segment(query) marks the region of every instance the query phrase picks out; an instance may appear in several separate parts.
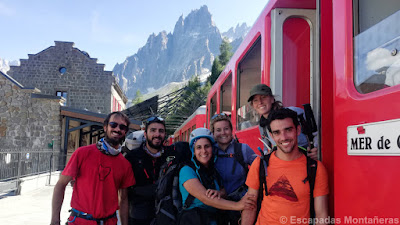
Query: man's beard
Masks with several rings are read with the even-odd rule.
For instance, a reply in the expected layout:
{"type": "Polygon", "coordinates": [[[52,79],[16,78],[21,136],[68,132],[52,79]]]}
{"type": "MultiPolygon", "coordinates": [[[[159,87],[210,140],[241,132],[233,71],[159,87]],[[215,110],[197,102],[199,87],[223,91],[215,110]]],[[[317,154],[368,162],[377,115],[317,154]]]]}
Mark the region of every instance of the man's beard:
{"type": "Polygon", "coordinates": [[[147,140],[147,144],[152,148],[159,150],[162,149],[163,143],[162,145],[162,140],[161,142],[159,146],[158,144],[158,146],[153,144],[152,141],[147,140]]]}
{"type": "Polygon", "coordinates": [[[123,143],[125,139],[125,137],[122,137],[118,139],[115,139],[111,138],[106,134],[104,139],[106,139],[104,140],[112,146],[117,146],[123,143]]]}
{"type": "Polygon", "coordinates": [[[279,145],[276,146],[283,152],[287,154],[291,153],[295,149],[295,145],[291,146],[292,147],[287,150],[283,147],[282,147],[279,145]]]}

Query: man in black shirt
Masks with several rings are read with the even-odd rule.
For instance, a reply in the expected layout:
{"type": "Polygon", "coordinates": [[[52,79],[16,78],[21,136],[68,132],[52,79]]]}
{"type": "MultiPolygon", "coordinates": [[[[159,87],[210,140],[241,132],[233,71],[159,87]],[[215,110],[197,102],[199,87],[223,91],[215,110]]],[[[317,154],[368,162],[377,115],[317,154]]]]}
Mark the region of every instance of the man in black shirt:
{"type": "Polygon", "coordinates": [[[166,134],[165,121],[160,117],[151,117],[146,120],[144,136],[145,136],[146,140],[140,147],[131,151],[125,156],[132,166],[136,181],[136,185],[128,190],[129,204],[129,225],[149,225],[155,214],[155,190],[156,186],[155,183],[158,178],[160,167],[166,160],[166,154],[164,154],[165,149],[163,145],[166,134]]]}

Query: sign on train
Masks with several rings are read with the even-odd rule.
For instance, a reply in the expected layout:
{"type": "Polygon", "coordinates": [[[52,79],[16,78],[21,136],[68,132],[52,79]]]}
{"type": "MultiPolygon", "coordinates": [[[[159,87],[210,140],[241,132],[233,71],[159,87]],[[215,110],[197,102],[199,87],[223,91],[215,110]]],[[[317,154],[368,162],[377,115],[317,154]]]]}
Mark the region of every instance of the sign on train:
{"type": "Polygon", "coordinates": [[[394,120],[390,120],[378,122],[349,126],[347,129],[347,149],[348,155],[400,155],[400,119],[396,119],[394,120]]]}

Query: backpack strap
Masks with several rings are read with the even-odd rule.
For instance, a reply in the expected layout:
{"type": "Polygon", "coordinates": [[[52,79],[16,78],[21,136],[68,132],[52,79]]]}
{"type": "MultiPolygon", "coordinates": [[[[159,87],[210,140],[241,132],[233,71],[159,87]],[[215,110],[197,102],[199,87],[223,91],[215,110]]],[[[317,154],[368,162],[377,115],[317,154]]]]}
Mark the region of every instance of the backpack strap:
{"type": "MultiPolygon", "coordinates": [[[[249,169],[247,165],[244,161],[244,159],[242,149],[242,144],[237,142],[233,142],[234,146],[234,156],[235,158],[238,162],[243,168],[245,170],[246,174],[248,173],[249,169]]],[[[234,174],[236,167],[236,163],[234,163],[233,166],[232,170],[232,174],[234,174]]]]}
{"type": "Polygon", "coordinates": [[[313,196],[314,191],[315,183],[317,168],[318,162],[313,159],[309,158],[311,157],[306,157],[307,159],[307,176],[305,180],[303,182],[309,181],[310,189],[310,218],[315,218],[314,197],[313,196]]]}
{"type": "MultiPolygon", "coordinates": [[[[234,149],[234,153],[228,154],[229,153],[222,154],[218,154],[217,157],[221,157],[221,158],[225,157],[229,158],[233,158],[242,166],[246,173],[247,174],[249,170],[248,166],[244,161],[244,159],[242,149],[242,144],[238,142],[234,141],[233,144],[234,149]]],[[[234,174],[235,174],[236,168],[237,163],[233,163],[231,173],[234,174]]]]}
{"type": "Polygon", "coordinates": [[[189,194],[184,203],[183,208],[184,209],[186,209],[190,207],[190,206],[193,202],[195,198],[194,196],[189,193],[189,194]]]}
{"type": "Polygon", "coordinates": [[[272,149],[274,150],[270,153],[264,156],[264,160],[260,160],[260,174],[264,176],[261,177],[260,175],[260,184],[264,184],[262,185],[263,190],[261,191],[265,190],[265,196],[268,196],[268,192],[266,180],[266,172],[268,165],[269,167],[269,162],[271,155],[276,149],[272,149]],[[261,171],[261,167],[262,165],[262,169],[261,171]],[[261,180],[262,177],[262,182],[261,180]]]}
{"type": "Polygon", "coordinates": [[[270,155],[272,153],[265,155],[263,152],[259,147],[260,154],[261,153],[260,157],[259,176],[259,186],[257,199],[257,211],[256,215],[258,215],[261,208],[261,204],[263,200],[264,195],[263,191],[265,190],[265,195],[268,195],[267,191],[266,176],[266,170],[268,166],[270,155]]]}

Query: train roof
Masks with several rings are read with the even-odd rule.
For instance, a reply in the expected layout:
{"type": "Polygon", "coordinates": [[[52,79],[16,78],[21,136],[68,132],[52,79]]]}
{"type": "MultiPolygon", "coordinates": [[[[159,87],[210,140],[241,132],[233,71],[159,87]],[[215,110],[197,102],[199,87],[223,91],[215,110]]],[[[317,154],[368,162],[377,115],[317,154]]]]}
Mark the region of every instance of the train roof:
{"type": "Polygon", "coordinates": [[[206,105],[203,105],[201,106],[190,116],[175,130],[174,134],[175,136],[175,133],[181,129],[191,120],[197,115],[202,115],[206,114],[206,105]]]}

